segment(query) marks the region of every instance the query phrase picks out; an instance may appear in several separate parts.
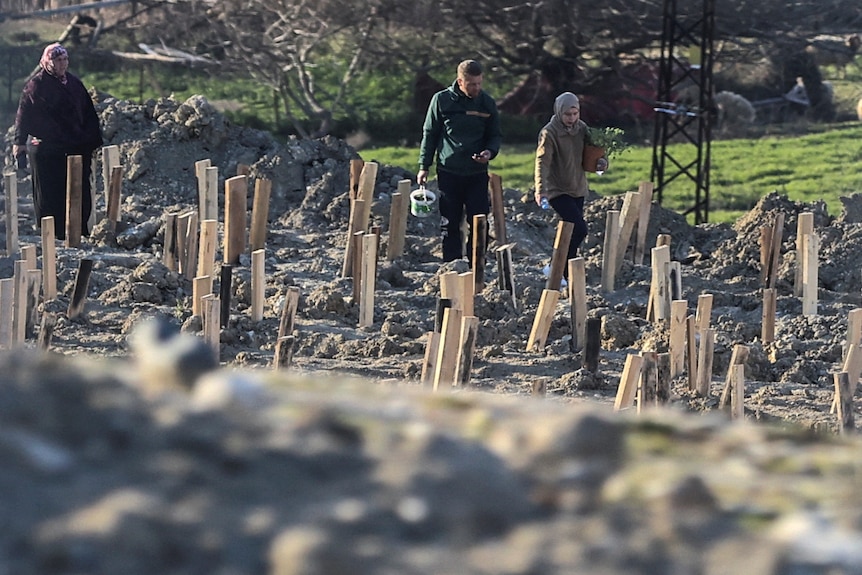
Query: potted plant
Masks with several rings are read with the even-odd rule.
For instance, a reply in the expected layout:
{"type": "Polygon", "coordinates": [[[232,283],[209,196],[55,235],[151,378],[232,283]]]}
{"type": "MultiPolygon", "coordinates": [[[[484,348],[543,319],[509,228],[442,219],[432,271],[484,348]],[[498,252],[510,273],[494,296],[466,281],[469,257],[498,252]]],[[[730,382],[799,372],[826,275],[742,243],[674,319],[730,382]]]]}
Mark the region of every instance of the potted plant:
{"type": "Polygon", "coordinates": [[[587,132],[582,164],[585,170],[592,172],[596,172],[597,161],[603,157],[610,158],[626,150],[630,145],[624,140],[624,130],[614,127],[590,127],[587,132]]]}

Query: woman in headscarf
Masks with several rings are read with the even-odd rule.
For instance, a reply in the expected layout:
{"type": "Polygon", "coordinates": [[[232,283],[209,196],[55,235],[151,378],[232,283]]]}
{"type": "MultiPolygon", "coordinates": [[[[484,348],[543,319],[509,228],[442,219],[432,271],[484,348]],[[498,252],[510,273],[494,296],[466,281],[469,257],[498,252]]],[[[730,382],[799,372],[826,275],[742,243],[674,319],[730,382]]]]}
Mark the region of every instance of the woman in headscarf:
{"type": "Polygon", "coordinates": [[[57,239],[65,239],[66,227],[66,156],[82,155],[83,174],[82,191],[82,235],[89,235],[87,224],[92,208],[90,182],[92,153],[103,144],[99,121],[92,99],[81,81],[68,71],[69,57],[65,48],[56,42],[45,47],[39,65],[39,69],[27,82],[22,92],[16,117],[13,154],[17,156],[28,152],[32,166],[36,226],[40,225],[42,217],[53,215],[57,239]]]}
{"type": "MultiPolygon", "coordinates": [[[[555,99],[554,113],[550,120],[540,131],[536,154],[534,179],[536,204],[541,206],[544,199],[557,212],[562,220],[574,224],[568,251],[568,259],[575,258],[579,247],[586,237],[588,230],[583,213],[585,199],[588,193],[586,174],[582,164],[584,147],[588,137],[588,125],[580,119],[580,105],[577,96],[570,92],[564,92],[555,99]]],[[[597,169],[604,170],[608,167],[607,158],[600,158],[597,169]]]]}

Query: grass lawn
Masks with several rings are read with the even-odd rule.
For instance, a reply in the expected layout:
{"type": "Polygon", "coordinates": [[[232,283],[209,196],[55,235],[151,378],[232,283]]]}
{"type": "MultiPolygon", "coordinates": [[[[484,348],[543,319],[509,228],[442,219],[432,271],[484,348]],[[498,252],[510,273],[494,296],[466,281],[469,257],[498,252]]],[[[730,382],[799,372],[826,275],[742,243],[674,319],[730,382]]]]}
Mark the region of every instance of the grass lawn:
{"type": "MultiPolygon", "coordinates": [[[[732,221],[751,209],[762,196],[775,191],[794,201],[802,202],[825,201],[830,214],[837,215],[841,209],[840,197],[862,191],[862,125],[858,121],[818,126],[817,132],[800,135],[768,135],[752,138],[713,141],[711,146],[710,199],[709,222],[732,221]]],[[[639,182],[651,179],[652,146],[635,146],[611,160],[611,168],[602,176],[590,175],[590,187],[602,195],[618,194],[637,189],[639,182]]],[[[491,164],[491,170],[501,176],[505,187],[528,191],[533,184],[534,145],[504,145],[500,155],[491,164]]],[[[386,147],[359,151],[364,160],[402,167],[414,173],[417,169],[418,148],[386,147]]],[[[665,186],[662,205],[681,212],[694,203],[695,184],[688,178],[679,178],[665,186]]],[[[696,151],[692,145],[673,145],[668,152],[676,159],[686,161],[686,154],[696,151]]]]}

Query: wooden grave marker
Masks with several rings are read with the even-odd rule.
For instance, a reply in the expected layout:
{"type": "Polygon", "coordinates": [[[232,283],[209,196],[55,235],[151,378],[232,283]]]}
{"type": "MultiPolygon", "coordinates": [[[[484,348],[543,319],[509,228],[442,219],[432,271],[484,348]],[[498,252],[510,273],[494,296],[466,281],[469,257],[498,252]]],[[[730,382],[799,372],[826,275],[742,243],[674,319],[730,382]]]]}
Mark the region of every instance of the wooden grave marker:
{"type": "Polygon", "coordinates": [[[389,227],[386,258],[388,262],[394,261],[403,255],[405,246],[405,240],[409,206],[410,202],[410,194],[411,180],[407,179],[403,179],[398,182],[397,190],[399,190],[391,196],[391,201],[389,221],[389,227]]]}
{"type": "Polygon", "coordinates": [[[82,155],[69,155],[67,159],[66,203],[65,242],[65,247],[80,247],[83,227],[82,217],[83,185],[83,170],[82,155]]]}
{"type": "Polygon", "coordinates": [[[549,275],[546,281],[545,289],[552,290],[560,290],[565,268],[567,264],[568,254],[568,250],[574,226],[573,222],[558,221],[550,265],[549,275]]]}
{"type": "Polygon", "coordinates": [[[617,210],[608,210],[606,218],[605,233],[602,258],[602,268],[601,283],[602,291],[607,292],[612,292],[615,288],[615,283],[616,259],[618,250],[619,232],[618,233],[620,212],[617,210]]]}

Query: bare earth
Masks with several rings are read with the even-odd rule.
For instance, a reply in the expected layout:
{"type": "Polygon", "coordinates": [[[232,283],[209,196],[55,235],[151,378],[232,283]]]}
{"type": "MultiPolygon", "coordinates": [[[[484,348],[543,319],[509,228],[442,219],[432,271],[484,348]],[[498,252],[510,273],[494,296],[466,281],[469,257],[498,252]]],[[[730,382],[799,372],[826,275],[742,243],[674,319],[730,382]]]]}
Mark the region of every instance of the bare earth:
{"type": "MultiPolygon", "coordinates": [[[[588,199],[589,236],[584,246],[589,316],[602,319],[600,363],[596,372],[582,369],[582,354],[570,351],[569,301],[561,298],[544,350],[527,352],[526,343],[545,281],[540,269],[549,261],[557,220],[531,203],[529,192],[505,189],[508,242],[512,241],[517,305],[496,285],[497,263],[489,258],[485,288],[474,303],[480,323],[470,384],[478,393],[430,394],[419,385],[426,334],[433,326],[441,272],[469,270],[466,261],[440,265],[437,216],[409,219],[406,254],[394,262],[380,261],[373,327],[360,329],[350,280],[340,278],[349,217],[348,164],[357,152],[335,138],[279,144],[266,133],[232,126],[202,97],[133,104],[101,95],[98,104],[107,144],[118,145],[125,172],[120,226],[115,240],[102,220],[78,250],[58,246],[59,297],[39,307],[57,318],[48,355],[37,354],[34,332],[23,350],[1,356],[0,451],[6,461],[0,479],[10,505],[0,509],[0,574],[63,573],[827,573],[861,573],[857,466],[852,441],[836,441],[837,416],[830,413],[834,376],[844,360],[848,313],[862,304],[862,201],[847,197],[843,214],[830,216],[822,203],[803,205],[771,193],[735,225],[690,226],[678,215],[653,204],[646,245],[669,233],[673,260],[681,262],[683,295],[694,314],[699,295],[713,294],[714,357],[711,394],[703,399],[689,392],[687,374],[674,380],[669,410],[638,416],[609,412],[627,354],[667,350],[668,327],[646,320],[651,267],[625,259],[613,292],[600,290],[605,213],[622,207],[623,195],[588,199]],[[197,379],[207,363],[178,360],[202,324],[191,312],[191,281],[163,266],[164,214],[190,210],[198,204],[194,163],[205,158],[219,169],[220,185],[246,163],[252,178],[269,178],[273,187],[267,234],[265,318],[251,321],[250,257],[234,270],[232,318],[221,334],[221,369],[197,379]],[[781,213],[785,221],[777,285],[776,342],[761,343],[760,232],[781,213]],[[811,211],[820,240],[818,314],[805,316],[795,291],[797,218],[811,211]],[[747,345],[745,425],[730,425],[718,406],[733,346],[747,345]],[[290,372],[271,371],[282,304],[290,286],[301,289],[290,372]],[[66,317],[79,260],[94,259],[85,311],[73,320],[66,317]],[[185,332],[164,341],[135,328],[152,316],[185,332]],[[810,550],[810,533],[834,533],[831,547],[810,550]],[[544,402],[529,397],[536,386],[548,390],[544,402]]],[[[384,252],[391,194],[408,172],[381,165],[371,222],[382,227],[384,252]]],[[[21,245],[38,244],[27,178],[19,180],[21,245]]],[[[0,277],[12,277],[14,260],[0,259],[0,277]]],[[[99,177],[98,209],[105,213],[99,177]]]]}

